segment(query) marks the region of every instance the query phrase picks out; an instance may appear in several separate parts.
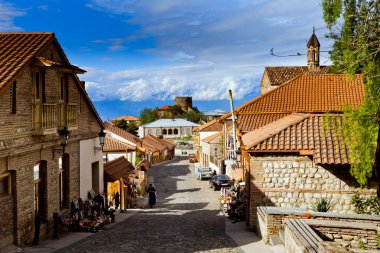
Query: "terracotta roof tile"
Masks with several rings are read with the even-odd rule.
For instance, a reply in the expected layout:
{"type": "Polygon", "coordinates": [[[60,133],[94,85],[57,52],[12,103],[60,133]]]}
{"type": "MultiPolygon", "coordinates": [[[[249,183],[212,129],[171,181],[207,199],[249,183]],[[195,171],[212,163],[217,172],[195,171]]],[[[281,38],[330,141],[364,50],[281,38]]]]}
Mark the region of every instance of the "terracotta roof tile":
{"type": "Polygon", "coordinates": [[[54,39],[54,33],[0,33],[0,93],[8,86],[21,70],[26,66],[26,64],[33,60],[41,50],[45,46],[54,39]]]}
{"type": "Polygon", "coordinates": [[[103,149],[104,152],[118,151],[135,150],[136,150],[136,147],[129,145],[128,144],[117,140],[113,138],[105,136],[105,141],[103,149]]]}
{"type": "Polygon", "coordinates": [[[104,171],[105,181],[108,182],[112,182],[120,179],[121,178],[126,178],[131,174],[134,169],[134,168],[126,158],[123,156],[111,161],[104,164],[104,171]]]}
{"type": "Polygon", "coordinates": [[[143,147],[145,146],[149,147],[147,148],[148,150],[150,146],[152,148],[153,148],[158,151],[162,152],[166,149],[167,149],[166,145],[162,144],[157,138],[152,135],[147,135],[142,139],[143,143],[143,147]]]}
{"type": "Polygon", "coordinates": [[[119,128],[112,124],[108,122],[104,122],[105,129],[131,142],[136,144],[137,146],[141,147],[142,143],[142,140],[136,136],[124,130],[119,128]]]}
{"type": "Polygon", "coordinates": [[[175,146],[172,139],[159,139],[158,137],[158,141],[159,141],[164,145],[170,150],[174,149],[175,147],[175,146]]]}
{"type": "MultiPolygon", "coordinates": [[[[215,119],[211,121],[200,126],[199,125],[198,131],[203,132],[204,132],[222,131],[223,129],[224,124],[217,121],[217,119],[215,119]]],[[[233,126],[232,125],[232,120],[226,120],[226,123],[227,127],[233,126]]]]}
{"type": "Polygon", "coordinates": [[[112,121],[119,121],[123,120],[128,121],[139,121],[139,118],[132,116],[119,116],[121,117],[113,118],[112,121]]]}
{"type": "Polygon", "coordinates": [[[326,115],[311,115],[293,114],[285,118],[290,124],[283,123],[284,119],[269,124],[268,128],[273,130],[269,135],[270,130],[265,127],[255,130],[243,136],[248,150],[255,152],[278,152],[301,151],[308,150],[313,152],[313,158],[316,164],[349,164],[349,152],[348,148],[343,141],[339,126],[342,124],[342,115],[331,116],[330,121],[335,123],[337,127],[333,128],[326,128],[326,115]],[[286,128],[280,128],[282,124],[286,128]]]}
{"type": "Polygon", "coordinates": [[[236,108],[237,122],[237,127],[244,133],[250,131],[295,112],[313,113],[330,112],[341,112],[345,106],[357,106],[363,101],[364,95],[363,85],[361,75],[356,75],[352,78],[346,75],[330,74],[304,74],[286,83],[271,91],[260,96],[241,106],[236,108]]]}
{"type": "Polygon", "coordinates": [[[276,67],[265,67],[265,72],[267,75],[272,86],[277,86],[282,84],[286,82],[303,74],[325,74],[329,70],[329,66],[322,66],[321,65],[319,69],[314,69],[310,71],[307,66],[280,66],[276,67]]]}
{"type": "MultiPolygon", "coordinates": [[[[56,62],[48,61],[40,57],[39,53],[52,42],[55,42],[58,46],[58,48],[62,54],[65,63],[59,63],[61,64],[77,73],[81,73],[86,72],[76,67],[71,65],[61,47],[55,37],[54,33],[48,32],[0,32],[0,94],[16,79],[18,74],[29,64],[34,60],[39,59],[51,64],[57,64],[56,62]]],[[[74,76],[78,87],[84,96],[86,101],[90,107],[100,125],[103,127],[103,123],[101,119],[86,92],[80,84],[79,78],[75,75],[74,76]]]]}
{"type": "Polygon", "coordinates": [[[206,143],[210,143],[212,141],[217,138],[220,138],[222,134],[222,132],[217,132],[219,133],[216,133],[212,135],[202,139],[201,141],[206,143]]]}

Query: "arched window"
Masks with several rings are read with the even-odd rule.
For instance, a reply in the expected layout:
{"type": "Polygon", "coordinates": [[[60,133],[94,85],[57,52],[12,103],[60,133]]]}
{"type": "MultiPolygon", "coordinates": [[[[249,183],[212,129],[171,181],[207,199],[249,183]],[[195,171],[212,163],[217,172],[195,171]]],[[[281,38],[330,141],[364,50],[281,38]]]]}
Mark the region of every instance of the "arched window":
{"type": "Polygon", "coordinates": [[[163,129],[162,132],[163,135],[167,135],[167,130],[165,129],[163,129]]]}
{"type": "Polygon", "coordinates": [[[169,129],[168,132],[169,135],[172,135],[172,129],[169,129]]]}
{"type": "Polygon", "coordinates": [[[178,129],[174,129],[174,135],[178,135],[178,129]]]}

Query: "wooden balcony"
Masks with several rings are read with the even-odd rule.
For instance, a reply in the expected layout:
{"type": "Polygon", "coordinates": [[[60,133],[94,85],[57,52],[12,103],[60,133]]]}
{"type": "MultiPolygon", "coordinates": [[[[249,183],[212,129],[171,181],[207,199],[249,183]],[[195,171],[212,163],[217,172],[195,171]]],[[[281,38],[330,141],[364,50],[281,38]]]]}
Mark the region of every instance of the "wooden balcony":
{"type": "Polygon", "coordinates": [[[77,129],[78,125],[77,120],[77,105],[73,103],[63,104],[65,103],[59,103],[59,114],[60,118],[59,123],[59,127],[61,128],[65,126],[67,126],[70,130],[77,129]]]}
{"type": "Polygon", "coordinates": [[[33,116],[33,134],[36,135],[41,135],[52,134],[56,132],[57,128],[57,106],[56,104],[38,103],[34,103],[33,106],[32,112],[33,116]]]}
{"type": "Polygon", "coordinates": [[[77,120],[77,104],[67,104],[61,103],[57,104],[39,103],[38,102],[33,104],[33,108],[32,112],[33,116],[33,135],[44,135],[57,133],[57,130],[62,128],[66,125],[70,130],[77,129],[78,125],[77,120]]]}

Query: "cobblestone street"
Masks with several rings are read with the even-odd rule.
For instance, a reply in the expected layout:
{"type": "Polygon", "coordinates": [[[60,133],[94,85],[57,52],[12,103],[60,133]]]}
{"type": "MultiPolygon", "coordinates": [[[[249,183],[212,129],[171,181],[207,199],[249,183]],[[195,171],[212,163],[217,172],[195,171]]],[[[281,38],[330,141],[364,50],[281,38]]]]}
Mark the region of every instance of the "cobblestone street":
{"type": "Polygon", "coordinates": [[[148,172],[150,180],[157,190],[158,202],[154,209],[145,209],[111,228],[90,236],[56,252],[182,252],[236,252],[231,239],[224,234],[224,216],[219,214],[219,206],[218,202],[219,192],[215,192],[208,187],[208,182],[196,180],[186,159],[178,158],[176,160],[152,167],[148,172]]]}

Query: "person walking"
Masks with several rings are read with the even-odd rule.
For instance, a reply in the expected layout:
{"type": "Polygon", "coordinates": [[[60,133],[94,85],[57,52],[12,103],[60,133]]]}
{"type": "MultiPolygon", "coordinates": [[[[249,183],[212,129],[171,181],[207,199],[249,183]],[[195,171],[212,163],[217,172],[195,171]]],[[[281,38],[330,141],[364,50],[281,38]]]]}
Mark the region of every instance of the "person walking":
{"type": "Polygon", "coordinates": [[[156,189],[151,185],[153,184],[149,184],[149,187],[147,189],[148,196],[148,200],[149,208],[153,208],[153,207],[156,203],[157,199],[156,194],[156,189]]]}

